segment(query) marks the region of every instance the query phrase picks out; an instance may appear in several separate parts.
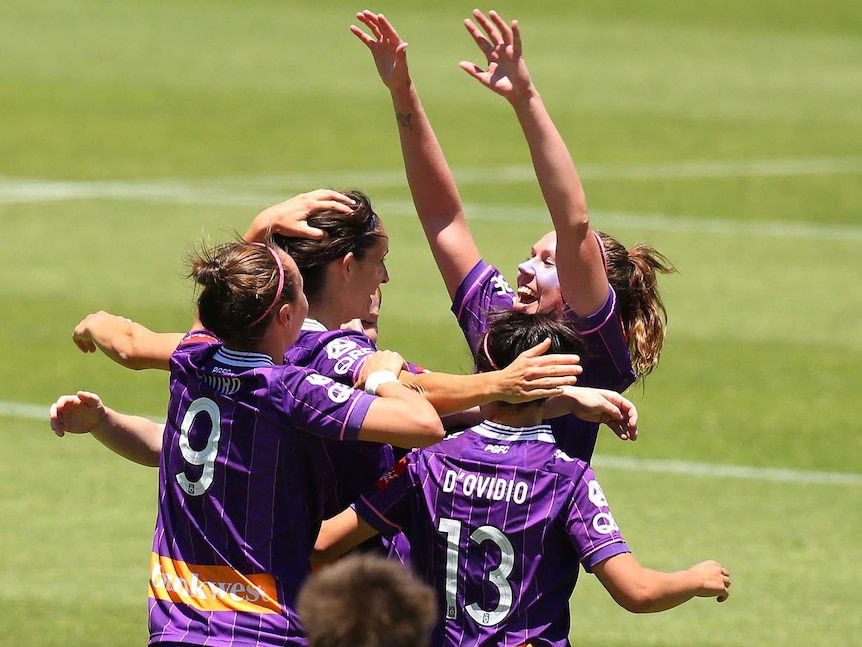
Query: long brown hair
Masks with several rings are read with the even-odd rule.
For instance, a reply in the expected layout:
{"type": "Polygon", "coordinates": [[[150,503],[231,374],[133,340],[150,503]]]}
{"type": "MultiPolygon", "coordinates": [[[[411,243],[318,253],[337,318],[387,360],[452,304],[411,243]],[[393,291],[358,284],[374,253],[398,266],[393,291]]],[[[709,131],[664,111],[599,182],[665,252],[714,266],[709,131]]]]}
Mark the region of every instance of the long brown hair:
{"type": "Polygon", "coordinates": [[[607,260],[608,280],[616,294],[630,352],[633,370],[639,380],[649,374],[658,364],[666,332],[667,314],[658,286],[658,274],[665,274],[677,271],[667,258],[653,247],[640,243],[627,248],[614,238],[603,232],[598,232],[605,247],[607,260]]]}

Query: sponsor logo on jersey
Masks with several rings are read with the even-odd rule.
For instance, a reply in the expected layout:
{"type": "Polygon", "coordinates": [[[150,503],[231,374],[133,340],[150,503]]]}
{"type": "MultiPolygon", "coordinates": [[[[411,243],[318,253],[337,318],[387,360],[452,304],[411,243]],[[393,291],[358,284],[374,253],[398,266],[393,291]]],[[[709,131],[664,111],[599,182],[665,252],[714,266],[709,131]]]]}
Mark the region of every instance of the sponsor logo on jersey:
{"type": "Polygon", "coordinates": [[[197,373],[201,381],[217,392],[229,396],[237,393],[240,389],[242,384],[240,378],[232,376],[209,375],[201,373],[197,373]]]}
{"type": "Polygon", "coordinates": [[[376,487],[379,491],[383,489],[407,470],[407,462],[406,458],[402,458],[389,470],[377,480],[376,487]]]}
{"type": "Polygon", "coordinates": [[[333,369],[337,375],[346,375],[358,360],[374,353],[374,349],[366,347],[360,347],[356,342],[349,338],[344,337],[340,337],[328,342],[325,348],[327,356],[330,360],[336,360],[333,369]]]}
{"type": "Polygon", "coordinates": [[[511,288],[504,277],[500,275],[492,277],[491,282],[492,282],[494,291],[499,295],[511,294],[513,292],[511,288]]]}
{"type": "Polygon", "coordinates": [[[341,383],[335,382],[329,377],[316,373],[311,373],[305,378],[308,383],[318,386],[326,388],[328,398],[336,403],[342,403],[347,401],[354,392],[354,389],[341,383]]]}
{"type": "Polygon", "coordinates": [[[201,611],[224,611],[242,613],[274,614],[282,613],[274,578],[268,574],[244,575],[227,566],[195,565],[152,553],[148,597],[190,606],[201,611]]]}

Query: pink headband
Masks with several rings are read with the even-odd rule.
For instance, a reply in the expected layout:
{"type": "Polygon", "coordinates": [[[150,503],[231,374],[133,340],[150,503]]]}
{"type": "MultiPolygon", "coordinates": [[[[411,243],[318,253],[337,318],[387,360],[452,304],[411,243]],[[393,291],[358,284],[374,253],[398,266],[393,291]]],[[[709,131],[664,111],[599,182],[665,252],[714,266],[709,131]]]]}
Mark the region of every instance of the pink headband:
{"type": "Polygon", "coordinates": [[[279,282],[276,294],[272,302],[263,313],[256,320],[251,323],[249,327],[253,327],[265,319],[279,300],[281,296],[284,284],[284,267],[280,256],[276,250],[271,247],[259,242],[254,242],[251,244],[262,247],[269,251],[278,266],[279,274],[279,282]]]}
{"type": "Polygon", "coordinates": [[[492,367],[496,370],[500,370],[499,368],[491,357],[488,348],[488,333],[486,332],[483,339],[483,349],[487,359],[492,367]]]}

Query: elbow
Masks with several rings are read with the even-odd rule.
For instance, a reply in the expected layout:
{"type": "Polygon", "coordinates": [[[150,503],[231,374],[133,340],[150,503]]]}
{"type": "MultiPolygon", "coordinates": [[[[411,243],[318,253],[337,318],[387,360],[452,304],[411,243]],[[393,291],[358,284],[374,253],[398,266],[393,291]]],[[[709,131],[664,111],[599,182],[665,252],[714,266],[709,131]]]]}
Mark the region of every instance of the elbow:
{"type": "Polygon", "coordinates": [[[658,590],[647,584],[637,584],[615,597],[615,601],[628,612],[636,614],[646,614],[664,610],[670,607],[662,603],[662,596],[658,590]]]}
{"type": "Polygon", "coordinates": [[[434,412],[432,416],[428,416],[428,419],[423,423],[421,437],[423,442],[415,446],[419,447],[426,447],[438,443],[444,438],[445,432],[444,426],[439,416],[434,412]]]}

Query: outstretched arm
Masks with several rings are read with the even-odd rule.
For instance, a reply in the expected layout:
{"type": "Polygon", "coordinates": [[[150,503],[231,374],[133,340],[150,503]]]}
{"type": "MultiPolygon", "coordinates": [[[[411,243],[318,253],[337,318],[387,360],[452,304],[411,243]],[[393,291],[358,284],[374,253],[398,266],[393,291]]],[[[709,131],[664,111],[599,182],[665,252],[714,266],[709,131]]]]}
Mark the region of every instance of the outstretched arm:
{"type": "Polygon", "coordinates": [[[500,370],[468,375],[460,375],[432,372],[414,374],[404,371],[399,376],[402,382],[421,393],[429,400],[442,417],[493,401],[520,403],[564,394],[564,387],[570,387],[576,383],[577,377],[583,370],[576,355],[556,354],[544,354],[550,346],[550,340],[546,340],[524,352],[508,366],[500,370]]]}
{"type": "Polygon", "coordinates": [[[403,448],[426,447],[442,440],[444,433],[443,425],[436,411],[425,397],[404,385],[398,380],[397,375],[405,365],[403,358],[397,353],[385,350],[376,352],[364,361],[369,371],[362,376],[361,387],[367,392],[377,396],[368,409],[359,432],[358,440],[386,443],[403,448]]]}
{"type": "Polygon", "coordinates": [[[729,597],[730,577],[728,571],[717,562],[710,560],[699,563],[686,570],[669,573],[652,570],[642,567],[630,552],[611,557],[592,568],[595,574],[617,603],[628,611],[635,613],[648,613],[664,611],[682,604],[695,597],[715,597],[719,603],[725,601],[729,597]]]}
{"type": "Polygon", "coordinates": [[[563,298],[576,314],[586,316],[598,310],[607,298],[609,289],[600,247],[590,226],[585,194],[570,154],[532,81],[522,54],[521,34],[517,21],[508,24],[493,10],[487,16],[477,9],[472,12],[479,26],[467,18],[465,26],[486,58],[487,66],[484,70],[474,63],[463,61],[459,64],[467,73],[488,88],[507,99],[514,109],[527,141],[536,175],[557,235],[556,264],[563,298]]]}
{"type": "Polygon", "coordinates": [[[104,406],[98,395],[80,390],[76,395],[61,396],[50,408],[50,423],[52,429],[59,438],[67,433],[78,434],[88,433],[112,451],[129,460],[146,466],[157,467],[161,450],[164,426],[141,416],[122,414],[104,406]]]}
{"type": "Polygon", "coordinates": [[[453,297],[460,283],[481,258],[466,221],[458,191],[442,150],[431,127],[409,73],[406,53],[407,45],[383,15],[365,11],[356,16],[370,31],[370,35],[354,24],[349,28],[371,51],[380,77],[390,92],[396,117],[407,179],[416,209],[435,260],[451,297],[453,297]]]}
{"type": "Polygon", "coordinates": [[[605,424],[622,440],[638,440],[638,411],[633,403],[615,391],[604,389],[585,387],[567,386],[562,388],[562,394],[549,400],[545,405],[544,414],[547,419],[570,414],[587,421],[605,424]]]}
{"type": "Polygon", "coordinates": [[[82,352],[91,353],[100,350],[114,361],[126,367],[137,370],[153,368],[168,370],[170,356],[183,337],[185,333],[157,333],[129,319],[102,311],[98,311],[84,318],[75,328],[73,334],[73,341],[82,352]]]}

